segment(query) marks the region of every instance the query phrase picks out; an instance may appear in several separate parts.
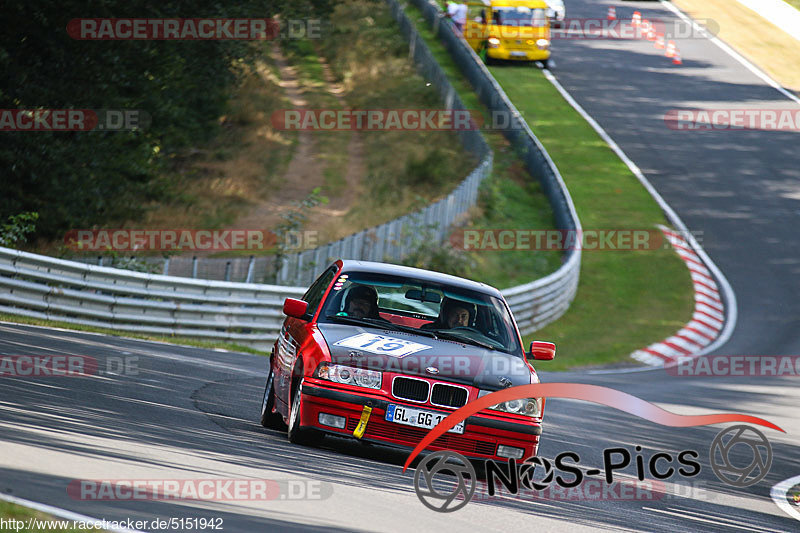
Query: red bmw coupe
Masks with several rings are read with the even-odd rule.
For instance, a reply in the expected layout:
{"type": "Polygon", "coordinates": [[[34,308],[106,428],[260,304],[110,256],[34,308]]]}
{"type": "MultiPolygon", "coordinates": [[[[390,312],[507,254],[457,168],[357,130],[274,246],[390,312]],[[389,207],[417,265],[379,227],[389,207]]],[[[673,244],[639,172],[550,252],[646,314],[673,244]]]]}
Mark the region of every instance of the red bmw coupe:
{"type": "MultiPolygon", "coordinates": [[[[314,444],[326,433],[391,446],[413,448],[430,429],[459,407],[485,394],[508,387],[540,382],[527,357],[548,361],[556,355],[553,343],[533,342],[528,353],[523,350],[521,335],[499,290],[484,284],[426,270],[381,263],[339,260],[325,270],[300,300],[288,298],[284,304],[285,321],[271,357],[261,412],[261,424],[270,428],[288,428],[288,439],[294,443],[314,444]]],[[[504,402],[477,413],[434,441],[429,450],[452,450],[474,459],[523,459],[537,454],[545,400],[538,397],[504,402]]]]}

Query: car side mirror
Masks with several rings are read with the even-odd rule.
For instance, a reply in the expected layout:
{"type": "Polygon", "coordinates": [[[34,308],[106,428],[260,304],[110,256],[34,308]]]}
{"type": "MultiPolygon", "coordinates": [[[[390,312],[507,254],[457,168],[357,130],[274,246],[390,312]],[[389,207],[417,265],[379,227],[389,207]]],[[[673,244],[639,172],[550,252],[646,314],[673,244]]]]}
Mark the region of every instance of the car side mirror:
{"type": "Polygon", "coordinates": [[[539,341],[532,341],[530,347],[530,357],[536,360],[553,360],[556,352],[556,347],[554,343],[539,341]]]}
{"type": "Polygon", "coordinates": [[[300,319],[307,319],[308,303],[300,299],[286,298],[283,307],[283,313],[288,316],[300,319]]]}

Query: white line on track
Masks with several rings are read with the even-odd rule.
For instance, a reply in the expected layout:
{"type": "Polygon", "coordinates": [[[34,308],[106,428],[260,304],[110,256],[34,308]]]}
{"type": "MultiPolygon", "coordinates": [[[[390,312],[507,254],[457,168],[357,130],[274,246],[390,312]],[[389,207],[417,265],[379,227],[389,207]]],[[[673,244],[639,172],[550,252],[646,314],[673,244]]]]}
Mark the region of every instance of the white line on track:
{"type": "Polygon", "coordinates": [[[800,521],[800,511],[792,507],[787,500],[787,493],[790,488],[795,485],[800,484],[800,475],[788,479],[781,482],[772,487],[770,494],[771,497],[777,506],[791,517],[799,521],[800,521]]]}
{"type": "MultiPolygon", "coordinates": [[[[695,239],[681,219],[646,178],[641,170],[627,155],[596,120],[590,115],[585,110],[558,81],[548,69],[543,69],[544,75],[566,100],[592,127],[634,174],[659,205],[673,226],[678,229],[681,235],[685,235],[690,246],[702,260],[717,280],[721,291],[724,295],[728,310],[728,316],[723,329],[714,341],[696,354],[697,357],[707,354],[715,350],[727,342],[732,334],[736,324],[738,313],[735,293],[724,275],[695,239]]],[[[649,367],[644,368],[599,370],[588,371],[587,374],[617,374],[650,371],[656,369],[649,367]]]]}
{"type": "MultiPolygon", "coordinates": [[[[102,519],[93,518],[66,510],[48,505],[4,494],[0,494],[0,500],[15,504],[58,517],[67,520],[93,524],[98,523],[102,523],[102,519]]],[[[107,528],[104,530],[118,533],[142,533],[141,531],[124,528],[107,528]]]]}

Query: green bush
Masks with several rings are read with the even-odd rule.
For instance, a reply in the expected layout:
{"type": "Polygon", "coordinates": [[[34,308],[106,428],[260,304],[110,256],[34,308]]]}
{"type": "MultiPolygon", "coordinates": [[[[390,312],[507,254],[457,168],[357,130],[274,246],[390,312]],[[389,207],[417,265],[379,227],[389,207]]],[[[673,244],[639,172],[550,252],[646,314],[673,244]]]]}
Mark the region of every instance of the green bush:
{"type": "Polygon", "coordinates": [[[7,221],[0,226],[0,246],[11,247],[26,241],[27,236],[35,231],[36,223],[39,217],[38,213],[32,212],[27,212],[8,217],[7,221]]]}

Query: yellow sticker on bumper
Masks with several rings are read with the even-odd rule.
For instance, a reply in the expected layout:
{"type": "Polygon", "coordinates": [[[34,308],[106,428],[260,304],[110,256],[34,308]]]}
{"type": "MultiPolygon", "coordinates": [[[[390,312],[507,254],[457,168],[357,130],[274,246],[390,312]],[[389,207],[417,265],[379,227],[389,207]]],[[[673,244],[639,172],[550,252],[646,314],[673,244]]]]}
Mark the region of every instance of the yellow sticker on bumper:
{"type": "Polygon", "coordinates": [[[368,406],[364,406],[359,422],[353,433],[356,438],[361,439],[365,432],[367,425],[369,419],[372,411],[372,407],[368,406]]]}

